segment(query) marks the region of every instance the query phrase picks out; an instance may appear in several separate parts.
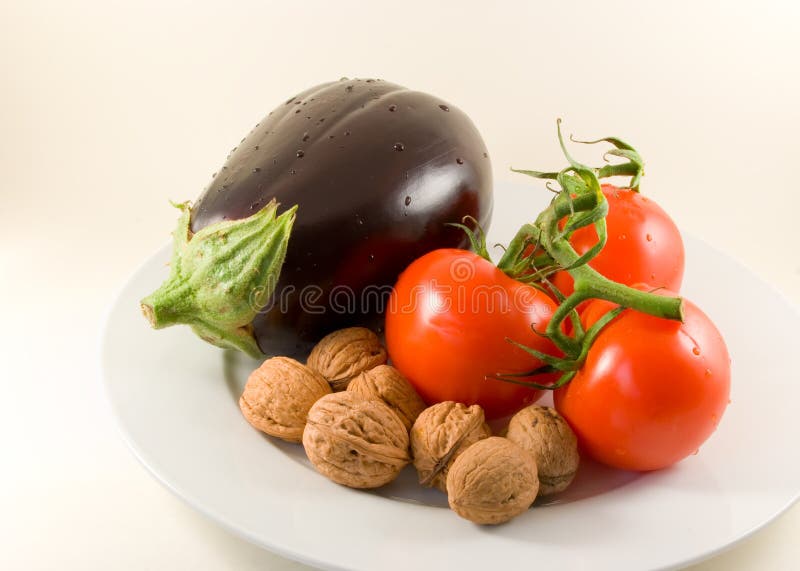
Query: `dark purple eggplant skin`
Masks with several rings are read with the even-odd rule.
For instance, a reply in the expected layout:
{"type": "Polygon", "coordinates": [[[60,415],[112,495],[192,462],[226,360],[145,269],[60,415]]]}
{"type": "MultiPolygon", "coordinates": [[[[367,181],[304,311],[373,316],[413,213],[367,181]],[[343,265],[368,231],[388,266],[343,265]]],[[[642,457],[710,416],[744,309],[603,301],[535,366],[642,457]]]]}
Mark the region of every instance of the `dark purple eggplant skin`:
{"type": "Polygon", "coordinates": [[[252,322],[258,344],[266,355],[304,356],[323,335],[341,327],[363,325],[380,330],[382,307],[380,301],[405,267],[421,255],[438,248],[461,248],[469,244],[463,231],[446,225],[472,215],[485,230],[490,222],[493,202],[491,164],[485,144],[469,117],[453,105],[433,96],[378,79],[344,79],[313,87],[286,101],[262,120],[234,150],[193,208],[191,225],[193,232],[218,221],[247,218],[274,198],[281,204],[280,211],[299,205],[283,268],[272,300],[252,322]]]}

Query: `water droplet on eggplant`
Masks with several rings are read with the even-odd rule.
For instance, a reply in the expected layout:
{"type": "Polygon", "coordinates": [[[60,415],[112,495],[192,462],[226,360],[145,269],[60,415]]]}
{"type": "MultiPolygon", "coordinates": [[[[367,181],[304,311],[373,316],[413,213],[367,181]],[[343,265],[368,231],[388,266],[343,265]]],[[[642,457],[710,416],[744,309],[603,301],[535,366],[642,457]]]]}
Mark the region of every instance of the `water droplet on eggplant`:
{"type": "Polygon", "coordinates": [[[388,110],[391,112],[395,112],[397,109],[397,105],[393,105],[395,104],[388,106],[388,110]]]}
{"type": "Polygon", "coordinates": [[[299,158],[303,158],[305,154],[303,150],[302,149],[298,149],[296,152],[296,156],[299,158]]]}
{"type": "Polygon", "coordinates": [[[393,145],[393,149],[396,151],[400,152],[404,151],[404,147],[403,143],[399,142],[398,142],[393,145]]]}
{"type": "Polygon", "coordinates": [[[409,206],[411,204],[411,200],[412,200],[410,196],[406,196],[404,202],[405,206],[409,206]]]}
{"type": "Polygon", "coordinates": [[[462,158],[458,157],[456,160],[457,164],[462,165],[464,164],[464,160],[462,158]]]}
{"type": "Polygon", "coordinates": [[[442,110],[446,112],[450,112],[448,111],[450,110],[448,106],[440,103],[439,108],[442,110]]]}
{"type": "Polygon", "coordinates": [[[302,137],[302,141],[304,142],[309,140],[310,137],[308,132],[305,132],[302,137]]]}

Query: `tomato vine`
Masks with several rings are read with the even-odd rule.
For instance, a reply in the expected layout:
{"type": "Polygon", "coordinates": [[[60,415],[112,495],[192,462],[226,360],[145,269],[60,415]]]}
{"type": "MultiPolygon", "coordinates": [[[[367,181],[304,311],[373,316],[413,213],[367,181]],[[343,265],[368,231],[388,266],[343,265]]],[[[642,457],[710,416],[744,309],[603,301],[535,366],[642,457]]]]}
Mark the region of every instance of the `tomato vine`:
{"type": "MultiPolygon", "coordinates": [[[[626,162],[619,164],[608,164],[601,168],[593,168],[576,161],[566,148],[559,119],[558,124],[558,142],[569,164],[558,172],[514,170],[532,177],[556,182],[560,188],[554,189],[548,185],[555,195],[549,206],[531,223],[523,225],[509,244],[497,265],[505,273],[521,282],[542,284],[560,302],[544,333],[561,352],[561,356],[550,355],[510,339],[509,341],[546,364],[534,370],[515,374],[496,374],[494,378],[542,389],[556,389],[569,382],[583,363],[593,342],[602,329],[627,307],[656,317],[683,321],[683,306],[681,297],[666,297],[632,288],[609,279],[587,264],[603,250],[607,240],[606,216],[608,212],[608,202],[601,188],[600,179],[612,176],[631,176],[630,188],[637,191],[644,167],[643,159],[632,146],[615,137],[608,137],[594,141],[572,141],[587,144],[606,142],[614,147],[605,154],[625,158],[626,162]],[[619,305],[586,330],[582,327],[576,308],[590,299],[602,299],[619,305]],[[573,231],[592,225],[599,240],[580,256],[570,243],[569,237],[573,231]],[[574,279],[574,291],[565,297],[547,278],[556,271],[567,271],[574,279]],[[531,378],[556,371],[563,373],[555,384],[538,384],[531,378]],[[572,324],[571,333],[566,333],[565,322],[568,318],[572,324]]],[[[477,236],[465,227],[477,252],[482,255],[486,254],[485,241],[482,232],[477,236]]]]}

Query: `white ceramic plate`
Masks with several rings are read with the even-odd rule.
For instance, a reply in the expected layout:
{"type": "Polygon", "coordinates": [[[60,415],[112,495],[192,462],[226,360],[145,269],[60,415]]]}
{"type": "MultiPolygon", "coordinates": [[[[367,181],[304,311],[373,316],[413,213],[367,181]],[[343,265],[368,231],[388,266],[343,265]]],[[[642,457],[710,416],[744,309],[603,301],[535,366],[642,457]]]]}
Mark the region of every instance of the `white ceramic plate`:
{"type": "MultiPolygon", "coordinates": [[[[718,552],[760,528],[792,504],[800,494],[800,462],[793,437],[797,432],[796,402],[800,401],[800,382],[795,359],[798,348],[800,314],[784,298],[737,263],[698,240],[686,236],[687,263],[684,293],[711,316],[726,337],[733,360],[732,401],[716,433],[698,454],[669,469],[644,475],[612,471],[584,461],[575,484],[556,501],[535,507],[507,525],[479,528],[449,512],[443,494],[417,486],[412,468],[407,468],[398,481],[378,492],[357,491],[335,485],[316,473],[306,461],[301,447],[278,442],[256,432],[242,418],[237,403],[245,378],[258,362],[204,345],[186,327],[153,332],[139,313],[138,301],[166,277],[169,248],[165,248],[143,265],[124,287],[109,315],[101,354],[107,393],[127,441],[138,458],[157,479],[193,507],[248,540],[289,557],[323,568],[368,570],[451,569],[472,570],[532,564],[539,568],[658,569],[687,564],[718,552]]],[[[507,241],[522,222],[535,216],[548,198],[531,186],[505,186],[497,190],[492,240],[507,241]]]]}

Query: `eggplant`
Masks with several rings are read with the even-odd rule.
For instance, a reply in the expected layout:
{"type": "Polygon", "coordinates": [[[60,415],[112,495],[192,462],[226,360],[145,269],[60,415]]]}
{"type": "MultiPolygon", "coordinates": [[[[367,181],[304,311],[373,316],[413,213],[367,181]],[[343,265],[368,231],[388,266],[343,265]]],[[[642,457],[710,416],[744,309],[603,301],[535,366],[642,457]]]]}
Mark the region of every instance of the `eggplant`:
{"type": "Polygon", "coordinates": [[[156,292],[142,301],[142,310],[155,328],[186,322],[204,339],[219,346],[237,348],[255,356],[266,354],[304,355],[320,337],[338,328],[359,324],[378,328],[388,293],[402,270],[416,258],[436,248],[463,248],[469,243],[463,231],[450,225],[470,218],[485,229],[489,225],[493,205],[491,166],[486,146],[472,121],[457,107],[434,96],[380,80],[344,79],[315,86],[289,99],[257,124],[233,151],[193,207],[184,204],[175,237],[171,276],[156,292]]]}

